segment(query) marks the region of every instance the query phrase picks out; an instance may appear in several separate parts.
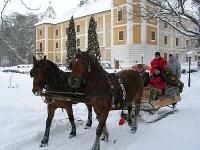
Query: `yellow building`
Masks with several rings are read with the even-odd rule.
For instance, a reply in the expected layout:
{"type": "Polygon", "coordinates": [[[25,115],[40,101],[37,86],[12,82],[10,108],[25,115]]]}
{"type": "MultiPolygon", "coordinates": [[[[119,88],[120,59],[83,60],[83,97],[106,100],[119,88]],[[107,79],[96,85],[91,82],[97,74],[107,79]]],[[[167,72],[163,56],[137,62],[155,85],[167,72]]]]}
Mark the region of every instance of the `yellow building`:
{"type": "Polygon", "coordinates": [[[149,64],[154,55],[155,51],[161,51],[162,55],[167,52],[163,50],[160,39],[160,24],[157,18],[153,18],[145,20],[139,15],[147,10],[151,10],[154,6],[147,3],[146,0],[81,0],[79,5],[75,8],[66,13],[63,17],[56,17],[55,13],[50,5],[47,10],[44,19],[36,24],[36,57],[39,59],[46,55],[47,55],[47,58],[57,63],[66,64],[66,45],[67,37],[66,32],[68,28],[69,21],[72,15],[75,19],[76,32],[77,42],[77,46],[82,50],[87,50],[87,34],[89,23],[90,16],[93,14],[97,22],[97,31],[100,48],[102,56],[100,60],[106,60],[111,61],[113,65],[115,60],[119,61],[120,65],[124,68],[130,67],[136,63],[144,63],[149,64]],[[131,12],[133,13],[126,13],[131,12]]]}

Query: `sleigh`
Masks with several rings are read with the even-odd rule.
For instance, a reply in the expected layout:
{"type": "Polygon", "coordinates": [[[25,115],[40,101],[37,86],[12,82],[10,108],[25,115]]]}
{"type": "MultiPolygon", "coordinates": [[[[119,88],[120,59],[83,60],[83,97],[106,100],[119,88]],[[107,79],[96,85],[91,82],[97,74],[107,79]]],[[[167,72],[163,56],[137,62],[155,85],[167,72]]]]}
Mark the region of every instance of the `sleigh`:
{"type": "Polygon", "coordinates": [[[141,109],[145,111],[146,110],[157,110],[162,107],[168,106],[174,108],[178,101],[179,102],[181,99],[180,95],[177,95],[176,92],[173,98],[169,96],[165,95],[161,96],[159,99],[151,101],[150,98],[150,88],[144,88],[142,100],[142,107],[141,109]]]}

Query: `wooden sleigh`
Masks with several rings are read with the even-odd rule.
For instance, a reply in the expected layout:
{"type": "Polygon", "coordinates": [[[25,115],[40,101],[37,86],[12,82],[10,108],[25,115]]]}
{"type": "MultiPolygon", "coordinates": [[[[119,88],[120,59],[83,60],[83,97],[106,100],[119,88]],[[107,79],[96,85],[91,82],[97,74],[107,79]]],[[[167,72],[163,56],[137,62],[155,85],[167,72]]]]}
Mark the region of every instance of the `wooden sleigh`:
{"type": "Polygon", "coordinates": [[[181,99],[180,95],[178,95],[176,94],[174,98],[168,97],[165,95],[164,95],[157,100],[151,101],[150,101],[149,97],[150,99],[150,88],[145,88],[143,92],[142,103],[143,104],[142,108],[143,106],[142,110],[155,109],[155,110],[160,108],[163,107],[172,105],[173,109],[177,103],[177,101],[178,103],[181,99]]]}

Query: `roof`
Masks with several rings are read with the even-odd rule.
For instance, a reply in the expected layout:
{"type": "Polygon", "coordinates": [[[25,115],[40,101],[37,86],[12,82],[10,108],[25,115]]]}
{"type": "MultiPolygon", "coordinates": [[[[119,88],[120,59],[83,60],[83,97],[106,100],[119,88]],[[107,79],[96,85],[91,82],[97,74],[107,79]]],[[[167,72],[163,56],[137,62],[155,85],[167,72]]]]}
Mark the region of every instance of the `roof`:
{"type": "Polygon", "coordinates": [[[46,19],[41,21],[34,25],[37,26],[43,24],[56,24],[70,20],[72,15],[73,15],[74,18],[78,18],[86,16],[93,14],[99,13],[101,12],[110,11],[111,9],[112,0],[93,0],[81,6],[78,6],[68,11],[60,16],[59,16],[55,19],[50,19],[52,18],[46,19]]]}

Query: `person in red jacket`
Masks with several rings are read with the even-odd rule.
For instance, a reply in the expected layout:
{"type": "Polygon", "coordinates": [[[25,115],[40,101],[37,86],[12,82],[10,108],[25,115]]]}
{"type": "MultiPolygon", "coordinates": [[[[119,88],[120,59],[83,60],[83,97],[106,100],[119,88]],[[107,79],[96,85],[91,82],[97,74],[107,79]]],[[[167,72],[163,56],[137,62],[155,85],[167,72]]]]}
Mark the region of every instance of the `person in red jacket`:
{"type": "Polygon", "coordinates": [[[157,66],[159,66],[162,71],[165,67],[166,65],[166,59],[165,59],[160,56],[160,52],[155,52],[155,58],[151,61],[151,65],[150,74],[153,74],[154,72],[154,68],[157,66]]]}
{"type": "Polygon", "coordinates": [[[150,91],[150,100],[155,100],[159,99],[163,94],[164,96],[164,92],[167,85],[165,78],[160,67],[158,66],[157,65],[154,69],[154,71],[153,75],[150,76],[149,83],[150,88],[151,86],[150,91]]]}

